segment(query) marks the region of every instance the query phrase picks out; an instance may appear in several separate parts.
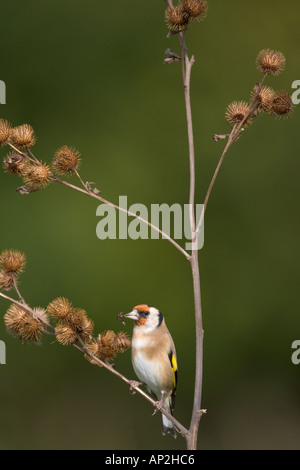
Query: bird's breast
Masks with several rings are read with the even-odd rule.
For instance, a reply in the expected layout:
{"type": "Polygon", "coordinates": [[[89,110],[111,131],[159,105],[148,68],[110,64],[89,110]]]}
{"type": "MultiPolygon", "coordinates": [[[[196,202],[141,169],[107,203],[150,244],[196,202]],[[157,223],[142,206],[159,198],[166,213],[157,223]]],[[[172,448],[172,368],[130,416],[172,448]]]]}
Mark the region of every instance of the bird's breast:
{"type": "Polygon", "coordinates": [[[161,365],[159,361],[152,360],[143,349],[136,350],[135,348],[132,348],[132,362],[134,370],[138,378],[149,387],[150,390],[156,395],[158,400],[159,400],[161,396],[162,386],[162,374],[161,365]]]}

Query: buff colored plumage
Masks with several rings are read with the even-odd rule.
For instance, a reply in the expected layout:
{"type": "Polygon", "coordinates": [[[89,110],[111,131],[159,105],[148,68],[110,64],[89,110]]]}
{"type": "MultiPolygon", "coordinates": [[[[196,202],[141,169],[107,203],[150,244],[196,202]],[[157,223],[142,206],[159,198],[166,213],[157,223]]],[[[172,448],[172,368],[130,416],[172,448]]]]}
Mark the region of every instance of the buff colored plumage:
{"type": "MultiPolygon", "coordinates": [[[[141,382],[147,385],[147,387],[162,407],[167,411],[172,414],[174,407],[178,372],[176,352],[174,343],[166,325],[163,315],[158,309],[149,306],[145,304],[135,306],[133,311],[123,316],[127,318],[134,320],[135,324],[133,331],[132,342],[132,363],[136,374],[141,382]]],[[[162,414],[162,434],[170,433],[176,439],[176,432],[173,423],[162,414]]]]}

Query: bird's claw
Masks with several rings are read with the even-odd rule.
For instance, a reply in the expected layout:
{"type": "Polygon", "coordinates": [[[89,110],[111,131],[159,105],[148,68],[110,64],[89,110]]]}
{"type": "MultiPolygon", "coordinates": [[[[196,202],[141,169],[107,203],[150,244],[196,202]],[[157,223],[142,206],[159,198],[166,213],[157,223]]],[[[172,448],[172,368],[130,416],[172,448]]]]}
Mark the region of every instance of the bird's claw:
{"type": "Polygon", "coordinates": [[[130,380],[129,382],[130,388],[130,392],[133,394],[137,393],[136,392],[136,387],[138,387],[143,384],[142,383],[134,380],[130,380]]]}
{"type": "Polygon", "coordinates": [[[152,416],[156,414],[159,410],[160,412],[163,406],[163,403],[161,399],[160,401],[156,401],[154,404],[154,411],[152,415],[152,416]]]}

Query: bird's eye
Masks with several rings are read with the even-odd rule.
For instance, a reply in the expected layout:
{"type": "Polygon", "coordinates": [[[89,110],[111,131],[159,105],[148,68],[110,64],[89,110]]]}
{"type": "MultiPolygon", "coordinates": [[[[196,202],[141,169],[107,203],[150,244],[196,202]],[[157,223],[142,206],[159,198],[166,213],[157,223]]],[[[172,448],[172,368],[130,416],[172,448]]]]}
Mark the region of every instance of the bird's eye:
{"type": "Polygon", "coordinates": [[[146,311],[144,312],[145,316],[148,316],[150,312],[148,311],[146,311]]]}

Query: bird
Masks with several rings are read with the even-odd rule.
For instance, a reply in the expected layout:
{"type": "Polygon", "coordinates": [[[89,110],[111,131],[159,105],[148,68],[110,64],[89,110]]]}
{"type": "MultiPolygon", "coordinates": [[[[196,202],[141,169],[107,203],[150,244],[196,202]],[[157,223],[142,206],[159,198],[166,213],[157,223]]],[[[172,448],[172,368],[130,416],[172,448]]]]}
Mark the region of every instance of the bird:
{"type": "MultiPolygon", "coordinates": [[[[157,409],[164,409],[173,415],[178,378],[178,369],[176,352],[174,343],[171,335],[166,325],[163,314],[155,307],[144,304],[140,304],[135,306],[131,312],[123,315],[123,318],[133,319],[135,324],[133,331],[131,349],[131,355],[133,368],[140,381],[145,384],[150,392],[155,397],[157,409]]],[[[177,435],[174,424],[162,413],[162,435],[170,433],[175,439],[177,435]]]]}

